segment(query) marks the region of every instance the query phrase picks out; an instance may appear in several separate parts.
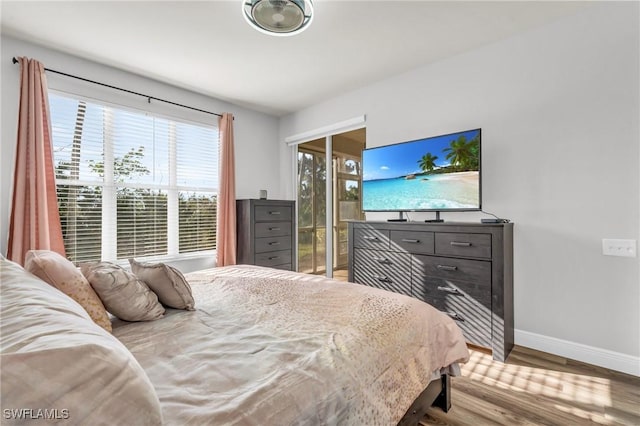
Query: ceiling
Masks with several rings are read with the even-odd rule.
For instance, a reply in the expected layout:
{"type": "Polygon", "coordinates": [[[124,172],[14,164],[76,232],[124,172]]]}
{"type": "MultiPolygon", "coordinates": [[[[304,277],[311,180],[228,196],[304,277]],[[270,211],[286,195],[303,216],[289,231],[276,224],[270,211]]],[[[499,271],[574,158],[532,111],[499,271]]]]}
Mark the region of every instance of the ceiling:
{"type": "MultiPolygon", "coordinates": [[[[1,0],[1,27],[2,33],[165,82],[276,116],[284,115],[414,68],[443,59],[548,23],[561,17],[575,13],[593,2],[525,1],[357,1],[315,0],[315,18],[309,29],[298,35],[290,37],[274,37],[262,34],[248,26],[241,13],[241,0],[172,1],[9,1],[1,0]]],[[[59,69],[73,74],[72,69],[59,69]]]]}

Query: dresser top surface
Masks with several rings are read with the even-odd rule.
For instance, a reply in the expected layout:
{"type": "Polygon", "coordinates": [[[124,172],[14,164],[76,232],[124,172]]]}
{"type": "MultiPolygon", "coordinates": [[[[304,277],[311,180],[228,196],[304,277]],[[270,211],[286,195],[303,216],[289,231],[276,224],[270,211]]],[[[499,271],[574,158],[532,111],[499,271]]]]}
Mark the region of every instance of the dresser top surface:
{"type": "Polygon", "coordinates": [[[454,221],[438,222],[410,221],[403,222],[395,221],[368,221],[352,220],[348,223],[368,225],[403,226],[422,226],[445,227],[451,226],[462,227],[503,227],[514,224],[512,222],[504,223],[492,223],[470,222],[458,222],[454,221]]]}

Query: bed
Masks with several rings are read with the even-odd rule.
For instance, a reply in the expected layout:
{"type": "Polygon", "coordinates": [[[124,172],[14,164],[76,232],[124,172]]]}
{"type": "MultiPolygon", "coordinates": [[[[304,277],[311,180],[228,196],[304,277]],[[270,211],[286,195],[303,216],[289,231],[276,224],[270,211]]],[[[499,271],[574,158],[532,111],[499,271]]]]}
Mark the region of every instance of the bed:
{"type": "Polygon", "coordinates": [[[415,424],[433,402],[445,410],[449,408],[448,375],[458,373],[458,363],[467,362],[469,354],[460,330],[450,318],[416,299],[360,285],[350,284],[315,276],[246,265],[210,269],[186,275],[196,302],[195,311],[167,309],[162,319],[143,322],[113,321],[113,336],[96,326],[75,302],[57,297],[52,309],[50,285],[19,275],[18,267],[3,260],[2,327],[2,409],[26,407],[66,411],[70,424],[151,424],[184,425],[220,424],[237,425],[295,424],[415,424]],[[50,319],[62,312],[72,314],[71,323],[50,319]],[[33,330],[29,330],[29,320],[34,320],[33,330]]]}

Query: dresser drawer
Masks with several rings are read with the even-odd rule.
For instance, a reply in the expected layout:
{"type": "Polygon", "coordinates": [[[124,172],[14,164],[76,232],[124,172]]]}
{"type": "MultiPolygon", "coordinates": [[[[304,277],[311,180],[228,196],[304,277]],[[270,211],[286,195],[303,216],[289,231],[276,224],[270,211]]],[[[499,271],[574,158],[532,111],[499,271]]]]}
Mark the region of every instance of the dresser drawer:
{"type": "Polygon", "coordinates": [[[491,347],[491,312],[482,310],[470,304],[464,308],[451,304],[442,305],[438,303],[433,306],[451,317],[461,329],[466,341],[472,344],[489,348],[491,347]]]}
{"type": "Polygon", "coordinates": [[[291,235],[292,229],[291,222],[262,222],[258,223],[255,223],[255,238],[286,236],[291,235]]]}
{"type": "Polygon", "coordinates": [[[390,230],[390,238],[391,242],[390,245],[392,250],[401,251],[405,251],[411,253],[415,253],[434,254],[434,232],[408,231],[390,230]]]}
{"type": "Polygon", "coordinates": [[[490,290],[483,286],[472,283],[447,280],[446,279],[426,276],[417,283],[415,279],[412,283],[413,296],[418,298],[446,313],[459,325],[468,341],[474,344],[487,347],[491,347],[491,303],[490,290]]]}
{"type": "Polygon", "coordinates": [[[437,232],[435,235],[435,253],[443,255],[451,255],[455,256],[484,258],[491,259],[491,234],[453,233],[445,233],[437,232]]]}
{"type": "Polygon", "coordinates": [[[291,206],[277,205],[259,205],[255,207],[255,220],[259,222],[262,221],[291,221],[293,213],[291,206]]]}
{"type": "Polygon", "coordinates": [[[398,253],[361,249],[354,249],[354,282],[411,296],[410,254],[398,253]]]}
{"type": "Polygon", "coordinates": [[[282,251],[277,251],[265,253],[260,253],[255,255],[255,264],[261,266],[272,266],[286,264],[291,264],[292,256],[292,250],[280,250],[282,251]]]}
{"type": "Polygon", "coordinates": [[[270,266],[275,269],[276,269],[292,271],[292,265],[291,263],[287,263],[289,264],[276,265],[270,266]]]}
{"type": "Polygon", "coordinates": [[[372,228],[354,228],[354,241],[353,243],[355,247],[363,248],[389,250],[389,230],[379,230],[372,228]]]}
{"type": "Polygon", "coordinates": [[[414,255],[412,270],[417,280],[421,280],[426,276],[442,278],[449,280],[464,281],[472,282],[485,287],[484,291],[490,292],[491,288],[491,261],[450,258],[435,256],[414,255]]]}
{"type": "Polygon", "coordinates": [[[443,307],[433,305],[438,309],[445,313],[455,320],[457,325],[461,328],[466,341],[472,344],[488,348],[491,348],[491,321],[490,312],[486,314],[462,312],[454,307],[443,307]]]}
{"type": "Polygon", "coordinates": [[[288,236],[274,237],[256,238],[254,251],[257,253],[269,252],[274,251],[291,249],[291,235],[286,235],[288,236]]]}
{"type": "Polygon", "coordinates": [[[440,306],[456,306],[468,313],[485,310],[490,313],[491,309],[491,291],[490,286],[480,283],[450,280],[443,278],[428,276],[422,276],[414,275],[412,282],[412,294],[416,297],[430,304],[440,304],[440,306]],[[473,303],[479,309],[465,309],[465,307],[470,307],[473,303]]]}

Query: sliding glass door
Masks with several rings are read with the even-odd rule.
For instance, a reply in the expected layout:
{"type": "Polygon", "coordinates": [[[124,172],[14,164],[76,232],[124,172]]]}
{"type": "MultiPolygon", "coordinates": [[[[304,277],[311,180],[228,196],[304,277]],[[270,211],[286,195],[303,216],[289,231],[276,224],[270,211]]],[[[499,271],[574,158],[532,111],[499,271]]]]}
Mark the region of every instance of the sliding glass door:
{"type": "Polygon", "coordinates": [[[332,136],[330,140],[323,138],[298,145],[297,158],[298,230],[298,270],[302,272],[327,275],[346,280],[347,273],[348,249],[347,224],[349,220],[363,220],[364,216],[361,210],[361,153],[364,148],[365,129],[359,129],[355,131],[332,136]],[[327,274],[327,262],[331,262],[331,268],[327,274]],[[326,184],[329,175],[330,185],[326,184]],[[327,246],[330,252],[327,257],[327,246]],[[330,233],[326,233],[329,225],[330,233]]]}

